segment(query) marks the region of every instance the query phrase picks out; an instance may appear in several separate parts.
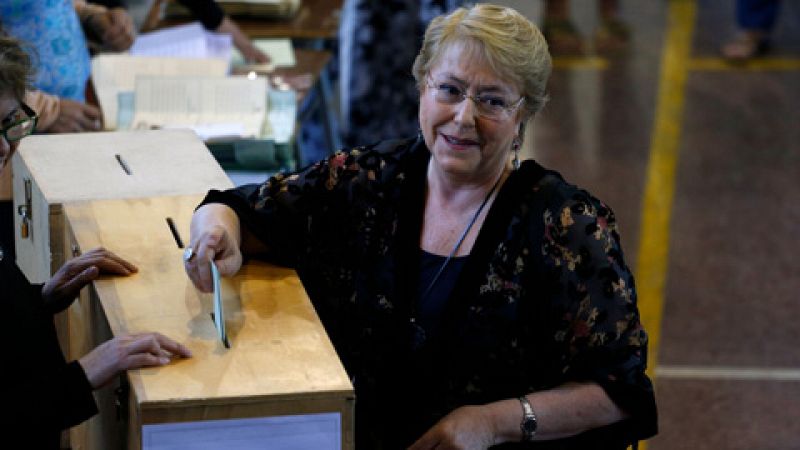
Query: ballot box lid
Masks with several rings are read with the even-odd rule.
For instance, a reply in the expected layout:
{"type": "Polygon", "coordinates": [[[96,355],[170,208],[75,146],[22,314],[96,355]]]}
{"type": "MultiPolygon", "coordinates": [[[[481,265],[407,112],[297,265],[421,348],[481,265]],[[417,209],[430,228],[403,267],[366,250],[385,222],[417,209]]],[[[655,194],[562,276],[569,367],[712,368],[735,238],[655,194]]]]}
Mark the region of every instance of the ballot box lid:
{"type": "Polygon", "coordinates": [[[40,135],[32,135],[21,141],[18,152],[47,202],[52,205],[70,201],[203,193],[212,188],[223,189],[232,187],[232,183],[200,139],[191,130],[148,130],[142,131],[107,132],[40,135]]]}

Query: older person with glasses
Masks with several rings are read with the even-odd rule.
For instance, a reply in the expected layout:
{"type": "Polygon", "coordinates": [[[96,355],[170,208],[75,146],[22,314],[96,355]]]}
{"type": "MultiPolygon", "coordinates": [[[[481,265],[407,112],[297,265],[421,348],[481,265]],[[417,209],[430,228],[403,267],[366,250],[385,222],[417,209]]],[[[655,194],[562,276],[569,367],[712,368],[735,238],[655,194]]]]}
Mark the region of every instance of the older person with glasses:
{"type": "Polygon", "coordinates": [[[38,117],[34,111],[27,105],[21,101],[19,103],[19,110],[5,117],[2,122],[2,136],[9,145],[20,140],[34,131],[38,117]],[[25,116],[19,117],[21,111],[25,116]]]}
{"type": "MultiPolygon", "coordinates": [[[[103,273],[126,276],[136,272],[136,267],[114,254],[103,249],[95,249],[67,262],[45,285],[31,285],[0,245],[0,299],[4,320],[0,330],[0,338],[4,344],[3,368],[0,372],[0,395],[6,415],[0,423],[0,435],[8,448],[60,449],[60,432],[91,417],[98,411],[91,391],[106,384],[124,370],[168,364],[172,357],[191,356],[187,348],[158,333],[119,336],[102,344],[78,360],[67,362],[60,349],[53,323],[53,315],[69,306],[82,287],[103,273]]],[[[5,170],[20,141],[36,129],[37,115],[23,101],[31,69],[29,57],[17,40],[0,35],[0,171],[5,170]]]]}
{"type": "Polygon", "coordinates": [[[525,126],[544,105],[551,60],[540,30],[513,9],[481,3],[432,20],[413,68],[419,91],[419,137],[374,143],[342,152],[298,172],[275,175],[263,184],[211,192],[195,213],[185,265],[189,277],[202,291],[211,291],[209,260],[214,260],[225,275],[238,271],[245,256],[259,256],[295,266],[353,382],[356,390],[356,448],[477,449],[503,444],[503,448],[620,449],[656,433],[656,410],[652,386],[645,373],[647,336],[639,320],[633,278],[623,258],[614,215],[608,206],[531,160],[518,163],[525,126]]]}

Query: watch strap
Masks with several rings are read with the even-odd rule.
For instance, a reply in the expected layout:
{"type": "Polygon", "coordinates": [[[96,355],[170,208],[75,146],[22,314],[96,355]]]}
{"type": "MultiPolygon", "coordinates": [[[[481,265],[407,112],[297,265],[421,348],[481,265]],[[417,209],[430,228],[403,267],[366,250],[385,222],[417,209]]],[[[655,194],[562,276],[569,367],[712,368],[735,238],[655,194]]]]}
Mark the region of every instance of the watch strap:
{"type": "Polygon", "coordinates": [[[529,442],[533,441],[537,428],[537,419],[532,406],[526,396],[519,397],[523,412],[523,416],[520,425],[520,429],[522,433],[522,442],[529,442]]]}

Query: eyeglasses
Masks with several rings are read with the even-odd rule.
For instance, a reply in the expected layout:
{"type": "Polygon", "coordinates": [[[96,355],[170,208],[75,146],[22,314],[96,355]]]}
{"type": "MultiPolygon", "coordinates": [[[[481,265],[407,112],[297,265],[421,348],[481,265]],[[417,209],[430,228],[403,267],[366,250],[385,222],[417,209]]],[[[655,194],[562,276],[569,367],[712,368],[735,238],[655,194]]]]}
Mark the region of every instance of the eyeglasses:
{"type": "Polygon", "coordinates": [[[13,123],[1,129],[0,134],[4,137],[7,142],[16,142],[29,135],[34,131],[38,120],[38,117],[35,112],[27,105],[23,101],[20,104],[22,110],[26,115],[26,117],[17,120],[13,123]]]}
{"type": "Polygon", "coordinates": [[[447,82],[436,82],[430,79],[428,79],[428,86],[431,90],[437,102],[448,105],[455,105],[461,103],[465,98],[469,98],[476,106],[477,111],[480,116],[488,119],[498,121],[507,120],[517,108],[521,105],[524,100],[524,96],[515,101],[513,101],[500,94],[493,93],[489,94],[470,95],[454,84],[447,82]]]}

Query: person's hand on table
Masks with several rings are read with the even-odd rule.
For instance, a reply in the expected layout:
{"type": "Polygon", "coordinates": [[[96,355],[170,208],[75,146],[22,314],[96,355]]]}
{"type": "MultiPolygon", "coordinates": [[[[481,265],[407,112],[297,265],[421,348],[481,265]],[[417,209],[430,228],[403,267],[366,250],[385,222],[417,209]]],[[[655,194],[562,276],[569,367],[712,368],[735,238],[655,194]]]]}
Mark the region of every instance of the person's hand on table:
{"type": "Polygon", "coordinates": [[[233,44],[239,51],[247,63],[257,63],[262,64],[271,62],[269,56],[256,47],[252,42],[242,31],[233,20],[225,16],[215,31],[222,33],[230,34],[232,38],[233,44]]]}
{"type": "Polygon", "coordinates": [[[67,133],[91,131],[98,131],[102,128],[101,121],[101,114],[99,109],[93,106],[67,99],[61,97],[60,102],[60,107],[58,116],[51,126],[46,131],[50,133],[67,133]]]}
{"type": "Polygon", "coordinates": [[[138,271],[137,267],[115,254],[103,248],[96,248],[66,262],[42,288],[42,297],[47,311],[58,312],[68,307],[77,296],[81,288],[98,277],[101,273],[126,276],[138,271]]]}
{"type": "Polygon", "coordinates": [[[494,437],[495,433],[492,427],[492,421],[482,412],[482,408],[478,406],[464,406],[454,410],[444,417],[425,433],[411,446],[408,450],[447,450],[451,449],[468,450],[479,450],[486,449],[496,443],[494,437]]]}
{"type": "Polygon", "coordinates": [[[106,9],[103,11],[90,15],[88,23],[99,38],[104,47],[109,50],[119,52],[127,50],[131,47],[136,37],[136,32],[133,20],[128,11],[120,7],[106,9]]]}
{"type": "Polygon", "coordinates": [[[129,49],[135,41],[136,35],[136,29],[132,18],[128,11],[120,7],[109,9],[108,16],[111,26],[103,37],[104,42],[112,49],[118,51],[124,51],[129,49]]]}
{"type": "Polygon", "coordinates": [[[184,264],[187,274],[197,288],[203,292],[212,292],[213,288],[210,261],[215,261],[221,275],[228,276],[235,274],[242,266],[242,254],[239,246],[238,237],[232,236],[229,228],[220,223],[219,211],[235,215],[227,206],[216,204],[209,204],[203,206],[196,211],[192,219],[190,243],[184,255],[184,264]]]}
{"type": "Polygon", "coordinates": [[[270,62],[270,57],[256,47],[251,41],[248,41],[237,47],[242,54],[246,62],[251,63],[265,64],[270,62]]]}
{"type": "Polygon", "coordinates": [[[307,91],[312,87],[312,83],[313,79],[310,73],[304,73],[302,74],[294,75],[290,75],[282,77],[282,80],[290,86],[293,90],[298,91],[307,91]]]}
{"type": "Polygon", "coordinates": [[[83,369],[92,388],[96,389],[103,386],[119,373],[127,370],[153,366],[162,366],[168,364],[172,357],[191,357],[191,351],[183,345],[159,333],[143,333],[117,337],[105,342],[80,359],[79,363],[83,369]]]}

